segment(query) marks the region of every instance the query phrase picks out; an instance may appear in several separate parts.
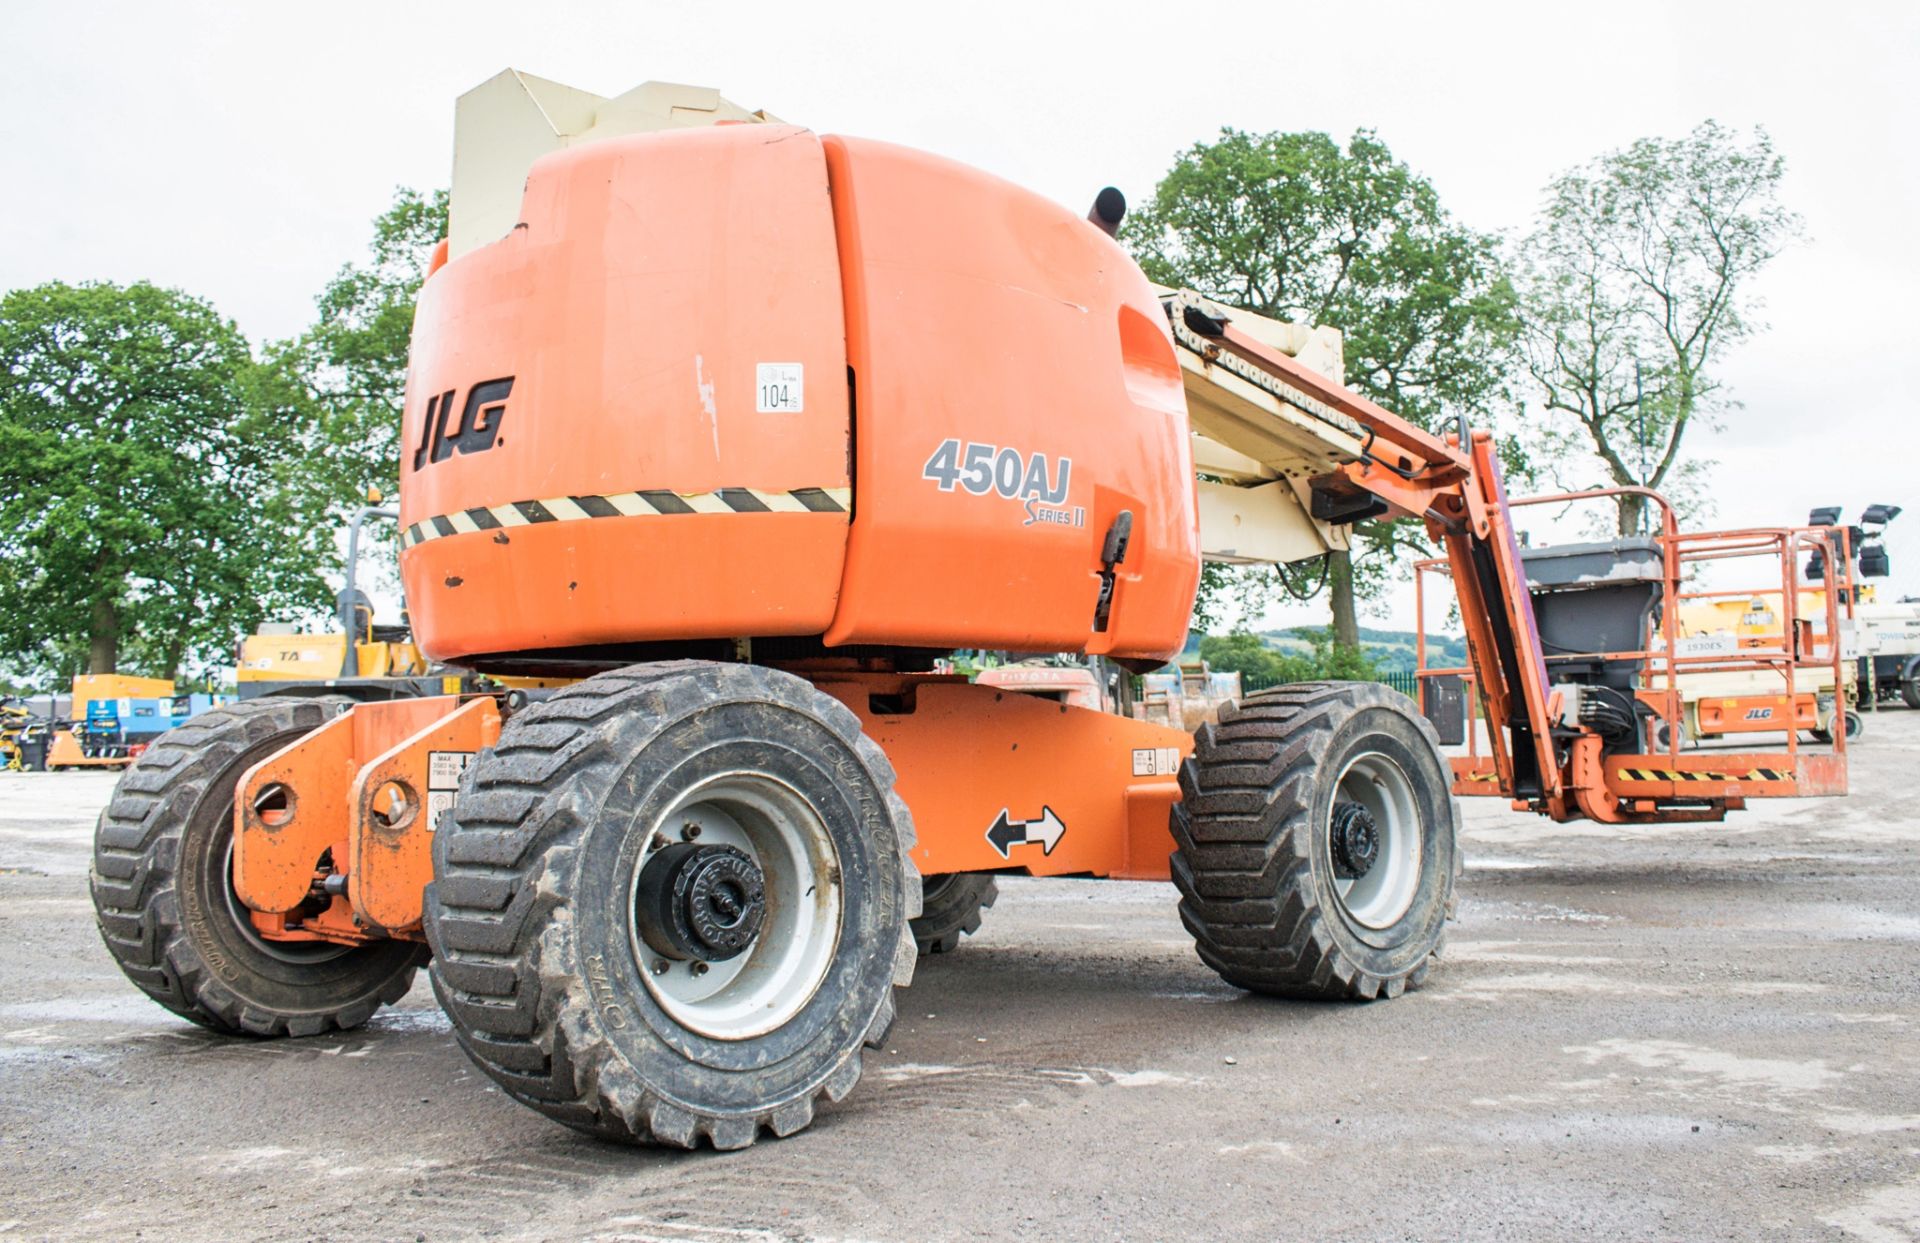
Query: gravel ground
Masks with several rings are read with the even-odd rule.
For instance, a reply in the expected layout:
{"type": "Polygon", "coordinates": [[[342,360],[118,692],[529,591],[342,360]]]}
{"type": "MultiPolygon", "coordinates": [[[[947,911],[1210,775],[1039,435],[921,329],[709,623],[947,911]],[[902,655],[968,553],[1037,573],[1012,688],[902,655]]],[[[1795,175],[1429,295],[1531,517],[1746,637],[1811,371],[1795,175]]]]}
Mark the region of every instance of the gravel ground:
{"type": "Polygon", "coordinates": [[[957,953],[924,962],[889,1048],[870,1055],[861,1088],[802,1135],[730,1155],[625,1150],[583,1139],[504,1099],[458,1050],[425,985],[358,1033],[254,1043],[211,1037],[150,1003],[119,975],[97,939],[84,883],[92,821],[113,780],[98,774],[0,776],[0,1237],[254,1239],[624,1238],[712,1243],[752,1239],[1920,1239],[1920,821],[1912,791],[1920,763],[1920,712],[1870,715],[1847,799],[1762,804],[1722,825],[1625,831],[1549,824],[1482,799],[1467,805],[1467,868],[1446,958],[1425,990],[1369,1006],[1291,1004],[1247,997],[1220,982],[1195,958],[1166,885],[1006,880],[982,931],[957,953]]]}

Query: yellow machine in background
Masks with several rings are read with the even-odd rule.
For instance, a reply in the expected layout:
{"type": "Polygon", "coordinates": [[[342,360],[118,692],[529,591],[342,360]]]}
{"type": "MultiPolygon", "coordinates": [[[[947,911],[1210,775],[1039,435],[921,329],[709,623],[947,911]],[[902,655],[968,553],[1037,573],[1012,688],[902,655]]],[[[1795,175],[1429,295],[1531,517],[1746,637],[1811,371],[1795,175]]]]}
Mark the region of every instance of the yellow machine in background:
{"type": "Polygon", "coordinates": [[[270,695],[341,694],[359,700],[380,700],[457,693],[474,688],[466,684],[472,676],[431,666],[413,642],[405,625],[377,625],[363,596],[340,610],[351,631],[315,634],[299,632],[294,626],[270,623],[240,641],[236,655],[236,689],[241,700],[270,695]]]}
{"type": "Polygon", "coordinates": [[[360,508],[349,524],[345,584],[336,601],[337,632],[316,634],[302,633],[292,624],[270,623],[240,641],[236,655],[236,685],[239,697],[341,695],[360,700],[384,700],[459,693],[476,689],[471,675],[433,667],[414,644],[407,624],[376,624],[372,602],[356,585],[361,531],[367,518],[395,520],[396,510],[378,507],[379,492],[368,493],[375,504],[360,508]]]}
{"type": "MultiPolygon", "coordinates": [[[[270,625],[240,641],[236,678],[245,697],[248,683],[279,683],[336,680],[347,676],[347,634],[300,634],[291,628],[270,625]]],[[[377,679],[425,675],[429,665],[410,639],[372,638],[353,644],[357,677],[377,679]]]]}
{"type": "Polygon", "coordinates": [[[28,766],[25,745],[32,731],[46,729],[46,722],[34,716],[30,710],[8,698],[0,698],[0,771],[17,771],[28,766]]]}
{"type": "Polygon", "coordinates": [[[84,674],[73,677],[69,720],[50,723],[43,765],[49,771],[95,768],[119,768],[128,766],[150,740],[184,719],[189,710],[183,703],[176,709],[176,685],[173,680],[121,674],[84,674]]]}
{"type": "MultiPolygon", "coordinates": [[[[349,522],[345,585],[336,600],[336,632],[303,634],[293,623],[266,623],[257,633],[241,638],[236,653],[236,687],[239,698],[343,696],[364,702],[471,693],[504,686],[517,690],[538,690],[564,685],[572,679],[486,677],[430,662],[413,641],[409,624],[377,623],[371,599],[356,587],[361,530],[367,518],[394,520],[397,511],[372,505],[360,508],[349,522]]],[[[378,491],[370,491],[369,500],[379,502],[378,491]]]]}
{"type": "Polygon", "coordinates": [[[71,718],[80,722],[87,718],[89,705],[97,700],[144,699],[172,698],[176,692],[174,680],[118,674],[84,674],[73,677],[71,718]]]}

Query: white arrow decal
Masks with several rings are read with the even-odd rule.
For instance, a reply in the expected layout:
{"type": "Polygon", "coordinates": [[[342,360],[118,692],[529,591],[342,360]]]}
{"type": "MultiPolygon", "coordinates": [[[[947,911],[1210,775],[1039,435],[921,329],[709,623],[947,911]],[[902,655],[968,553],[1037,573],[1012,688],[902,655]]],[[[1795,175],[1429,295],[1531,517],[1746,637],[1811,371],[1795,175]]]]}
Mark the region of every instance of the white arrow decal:
{"type": "Polygon", "coordinates": [[[1009,857],[1013,846],[1037,843],[1042,844],[1044,854],[1050,855],[1066,831],[1066,827],[1050,806],[1045,806],[1041,818],[1027,821],[1012,820],[1004,807],[986,833],[987,840],[1004,859],[1009,857]]]}

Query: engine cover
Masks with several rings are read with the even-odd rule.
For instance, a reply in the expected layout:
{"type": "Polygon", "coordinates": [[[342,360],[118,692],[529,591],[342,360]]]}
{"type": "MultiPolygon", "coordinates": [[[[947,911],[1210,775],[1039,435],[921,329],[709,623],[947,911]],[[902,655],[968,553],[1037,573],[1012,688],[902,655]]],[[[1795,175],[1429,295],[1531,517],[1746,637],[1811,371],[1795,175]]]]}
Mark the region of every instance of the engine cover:
{"type": "Polygon", "coordinates": [[[666,640],[818,635],[827,645],[980,646],[1163,658],[1181,647],[1199,569],[1197,520],[1181,374],[1151,285],[1114,241],[1063,207],[969,168],[907,149],[776,125],[735,125],[626,136],[564,149],[533,164],[515,229],[437,269],[422,288],[415,324],[401,467],[402,571],[416,636],[430,656],[512,668],[512,654],[666,640]],[[1118,565],[1101,561],[1122,512],[1131,532],[1118,565]]]}

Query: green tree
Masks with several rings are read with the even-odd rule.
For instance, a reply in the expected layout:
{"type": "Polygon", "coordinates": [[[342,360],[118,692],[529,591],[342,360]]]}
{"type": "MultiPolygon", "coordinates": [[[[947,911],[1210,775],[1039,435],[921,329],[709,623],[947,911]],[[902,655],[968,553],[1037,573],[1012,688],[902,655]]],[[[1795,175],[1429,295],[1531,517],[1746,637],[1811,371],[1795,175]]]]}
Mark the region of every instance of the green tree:
{"type": "Polygon", "coordinates": [[[1291,633],[1307,641],[1311,651],[1305,655],[1275,649],[1263,636],[1241,629],[1224,635],[1201,637],[1198,653],[1214,672],[1240,672],[1245,687],[1250,690],[1281,684],[1313,680],[1374,680],[1381,673],[1375,660],[1361,647],[1338,643],[1329,628],[1297,627],[1291,633]]]}
{"type": "Polygon", "coordinates": [[[433,250],[448,231],[448,194],[444,189],[426,193],[401,187],[389,208],[375,219],[368,261],[344,266],[318,297],[316,323],[298,340],[283,347],[324,414],[325,437],[337,452],[330,456],[329,481],[342,504],[352,502],[372,486],[391,496],[398,486],[399,441],[410,340],[417,292],[425,279],[433,250]]]}
{"type": "MultiPolygon", "coordinates": [[[[1546,204],[1519,257],[1527,361],[1550,419],[1540,438],[1549,460],[1595,460],[1608,484],[1688,491],[1705,463],[1682,458],[1683,437],[1696,421],[1716,426],[1720,413],[1734,407],[1714,370],[1729,349],[1758,330],[1750,281],[1800,230],[1800,221],[1776,200],[1786,169],[1763,129],[1744,140],[1711,120],[1680,140],[1643,139],[1559,176],[1548,188],[1546,204]]],[[[1644,497],[1617,497],[1619,533],[1642,530],[1644,497]]],[[[1570,485],[1595,486],[1591,478],[1570,485]]]]}
{"type": "MultiPolygon", "coordinates": [[[[1325,133],[1247,133],[1229,128],[1179,155],[1146,204],[1128,219],[1121,234],[1151,278],[1260,315],[1339,327],[1345,338],[1346,383],[1399,415],[1430,428],[1460,412],[1485,425],[1507,397],[1517,328],[1512,288],[1501,273],[1495,238],[1463,227],[1445,210],[1432,184],[1398,160],[1370,130],[1357,131],[1344,148],[1325,133]]],[[[1383,586],[1404,545],[1422,546],[1416,523],[1357,525],[1362,555],[1334,554],[1327,574],[1336,639],[1349,648],[1357,642],[1356,594],[1371,595],[1383,586]]],[[[1272,580],[1211,565],[1204,574],[1198,619],[1217,617],[1220,594],[1268,585],[1272,580]]]]}
{"type": "Polygon", "coordinates": [[[51,283],[0,298],[0,531],[0,658],[46,676],[115,672],[125,661],[145,672],[174,677],[189,659],[213,660],[271,610],[324,605],[325,531],[304,464],[319,446],[309,407],[286,391],[284,377],[254,359],[240,331],[202,299],[151,285],[51,283]]]}
{"type": "Polygon", "coordinates": [[[1244,687],[1251,689],[1312,678],[1312,669],[1304,659],[1279,652],[1258,635],[1243,629],[1224,635],[1202,637],[1199,646],[1199,655],[1214,672],[1240,672],[1244,687]]]}
{"type": "Polygon", "coordinates": [[[1378,679],[1382,671],[1376,658],[1362,646],[1340,642],[1330,628],[1296,627],[1292,633],[1307,640],[1313,652],[1307,662],[1312,671],[1310,675],[1314,679],[1365,681],[1378,679]]]}

